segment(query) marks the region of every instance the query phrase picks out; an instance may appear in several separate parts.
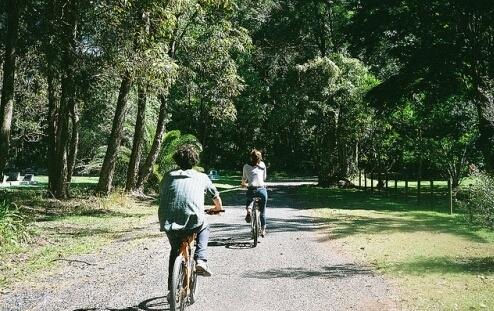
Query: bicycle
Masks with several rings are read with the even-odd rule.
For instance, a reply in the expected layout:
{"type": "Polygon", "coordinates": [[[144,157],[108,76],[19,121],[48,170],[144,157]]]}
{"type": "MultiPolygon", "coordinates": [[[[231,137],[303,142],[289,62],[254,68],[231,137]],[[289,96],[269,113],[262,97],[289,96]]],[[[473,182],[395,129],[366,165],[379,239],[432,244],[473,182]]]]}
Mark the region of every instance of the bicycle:
{"type": "Polygon", "coordinates": [[[261,198],[255,197],[249,205],[249,207],[251,211],[251,232],[253,240],[253,247],[256,247],[258,243],[258,239],[261,234],[261,230],[260,213],[259,207],[260,203],[260,199],[261,198]]]}
{"type": "MultiPolygon", "coordinates": [[[[193,257],[195,251],[196,233],[193,233],[182,240],[179,249],[179,253],[174,262],[172,273],[172,279],[170,291],[170,311],[183,311],[188,306],[193,304],[197,300],[198,288],[198,284],[196,267],[196,263],[193,257]]],[[[204,211],[208,214],[218,214],[226,210],[214,211],[211,209],[204,211]]]]}

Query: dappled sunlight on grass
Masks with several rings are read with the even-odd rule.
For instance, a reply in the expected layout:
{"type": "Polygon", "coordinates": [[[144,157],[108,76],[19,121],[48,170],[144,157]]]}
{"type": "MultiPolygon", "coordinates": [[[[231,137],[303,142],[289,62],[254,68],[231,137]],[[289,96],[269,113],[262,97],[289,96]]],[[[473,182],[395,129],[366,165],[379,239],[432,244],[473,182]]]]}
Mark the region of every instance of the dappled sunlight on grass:
{"type": "Polygon", "coordinates": [[[382,273],[396,280],[403,295],[403,304],[406,309],[419,310],[454,310],[494,308],[494,232],[472,226],[467,223],[462,215],[450,215],[446,213],[447,202],[441,202],[440,198],[424,202],[421,206],[413,199],[407,199],[355,190],[328,189],[313,187],[300,188],[295,198],[297,203],[308,209],[312,209],[316,219],[323,219],[329,226],[322,232],[321,242],[332,241],[357,258],[372,265],[382,273]]]}
{"type": "Polygon", "coordinates": [[[478,276],[493,274],[494,272],[494,256],[484,257],[478,257],[442,256],[440,257],[415,257],[413,260],[396,263],[389,263],[384,269],[391,272],[412,274],[419,275],[424,275],[432,273],[441,274],[449,273],[456,274],[460,274],[464,273],[471,274],[478,276]]]}
{"type": "MultiPolygon", "coordinates": [[[[53,266],[56,259],[92,251],[116,239],[133,240],[155,237],[141,231],[149,226],[149,216],[155,216],[157,209],[151,202],[143,202],[121,193],[116,192],[107,197],[92,197],[62,201],[45,199],[41,196],[36,195],[26,196],[16,201],[22,210],[29,214],[33,221],[30,226],[33,237],[31,243],[0,252],[0,259],[3,263],[0,269],[0,286],[6,286],[16,280],[29,278],[35,272],[53,266]]],[[[156,231],[160,227],[156,223],[156,231]]]]}
{"type": "Polygon", "coordinates": [[[367,235],[399,233],[410,233],[427,232],[435,234],[444,233],[454,235],[480,243],[486,243],[490,242],[479,231],[474,230],[464,222],[461,217],[431,212],[414,211],[408,212],[382,212],[359,210],[337,210],[329,209],[321,212],[321,216],[334,225],[327,239],[338,239],[357,234],[367,234],[367,235]]]}

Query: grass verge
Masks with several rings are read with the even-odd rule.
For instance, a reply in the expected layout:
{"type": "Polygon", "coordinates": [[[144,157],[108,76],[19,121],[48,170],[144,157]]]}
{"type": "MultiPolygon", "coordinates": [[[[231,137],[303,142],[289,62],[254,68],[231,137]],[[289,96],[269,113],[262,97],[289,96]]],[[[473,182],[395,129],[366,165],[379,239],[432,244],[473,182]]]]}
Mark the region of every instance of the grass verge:
{"type": "Polygon", "coordinates": [[[297,193],[297,200],[303,202],[305,207],[314,209],[314,215],[329,223],[331,228],[324,238],[337,242],[342,248],[361,260],[371,264],[386,276],[394,280],[400,289],[404,309],[411,310],[494,310],[494,232],[468,225],[462,215],[450,215],[440,210],[446,210],[447,203],[434,206],[429,202],[419,206],[415,200],[371,194],[362,191],[330,189],[324,189],[316,187],[303,187],[297,193]]]}
{"type": "Polygon", "coordinates": [[[157,212],[151,201],[138,201],[121,193],[114,193],[105,198],[89,197],[60,201],[43,198],[38,191],[23,191],[8,193],[26,217],[29,217],[28,228],[31,238],[29,242],[17,244],[13,243],[0,245],[0,289],[4,289],[18,281],[28,280],[37,272],[44,271],[55,265],[57,260],[69,257],[73,255],[91,252],[112,241],[142,226],[157,212]]]}

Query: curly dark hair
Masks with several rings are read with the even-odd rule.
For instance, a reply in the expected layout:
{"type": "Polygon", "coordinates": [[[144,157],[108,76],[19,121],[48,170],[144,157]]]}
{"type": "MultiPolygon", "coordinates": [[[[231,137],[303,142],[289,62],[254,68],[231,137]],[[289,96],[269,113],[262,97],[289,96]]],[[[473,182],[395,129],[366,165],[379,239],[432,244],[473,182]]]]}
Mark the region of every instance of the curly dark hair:
{"type": "Polygon", "coordinates": [[[195,146],[190,144],[187,144],[180,146],[173,156],[173,158],[177,165],[183,170],[190,169],[197,165],[199,162],[199,153],[195,146]]]}

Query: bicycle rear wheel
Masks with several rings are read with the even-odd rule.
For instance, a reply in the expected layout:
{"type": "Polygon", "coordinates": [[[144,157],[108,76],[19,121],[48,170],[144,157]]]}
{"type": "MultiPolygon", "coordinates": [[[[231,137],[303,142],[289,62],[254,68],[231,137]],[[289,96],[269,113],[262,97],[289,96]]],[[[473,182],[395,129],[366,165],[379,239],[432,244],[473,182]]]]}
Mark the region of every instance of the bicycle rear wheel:
{"type": "Polygon", "coordinates": [[[198,280],[195,264],[196,266],[195,260],[191,259],[192,265],[191,269],[192,273],[191,279],[190,298],[190,304],[192,304],[196,302],[197,300],[197,296],[199,291],[198,288],[198,280]]]}
{"type": "Polygon", "coordinates": [[[184,279],[186,274],[185,271],[186,267],[185,258],[180,255],[175,260],[173,268],[171,289],[170,290],[172,298],[170,302],[170,311],[181,311],[185,310],[186,302],[186,297],[187,293],[184,287],[185,280],[184,279]]]}
{"type": "Polygon", "coordinates": [[[253,247],[256,247],[258,243],[258,238],[260,234],[259,220],[258,203],[254,203],[254,207],[252,211],[252,231],[253,243],[253,247]]]}

